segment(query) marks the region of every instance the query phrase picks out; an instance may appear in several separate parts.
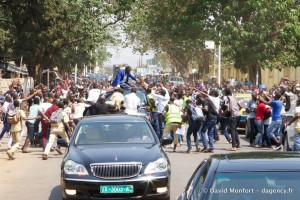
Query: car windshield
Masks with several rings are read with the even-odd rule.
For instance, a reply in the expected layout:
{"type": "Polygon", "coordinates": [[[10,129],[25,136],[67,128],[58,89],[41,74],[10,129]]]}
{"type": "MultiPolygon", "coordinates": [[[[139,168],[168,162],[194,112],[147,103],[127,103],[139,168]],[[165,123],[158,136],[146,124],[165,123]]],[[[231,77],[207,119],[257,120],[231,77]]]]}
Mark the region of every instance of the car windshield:
{"type": "Polygon", "coordinates": [[[94,145],[108,143],[125,143],[129,144],[136,143],[155,143],[155,140],[150,128],[149,127],[146,122],[96,122],[92,123],[81,123],[81,124],[77,132],[75,141],[75,145],[94,145]]]}
{"type": "Polygon", "coordinates": [[[270,200],[293,199],[299,199],[300,193],[299,181],[300,177],[300,172],[284,172],[273,171],[271,172],[248,172],[226,173],[217,173],[215,177],[214,181],[212,185],[209,189],[205,189],[210,196],[206,199],[213,200],[217,199],[228,200],[255,200],[259,199],[270,200]]]}
{"type": "Polygon", "coordinates": [[[237,100],[243,108],[246,108],[247,107],[247,103],[251,100],[251,97],[236,97],[237,100]]]}

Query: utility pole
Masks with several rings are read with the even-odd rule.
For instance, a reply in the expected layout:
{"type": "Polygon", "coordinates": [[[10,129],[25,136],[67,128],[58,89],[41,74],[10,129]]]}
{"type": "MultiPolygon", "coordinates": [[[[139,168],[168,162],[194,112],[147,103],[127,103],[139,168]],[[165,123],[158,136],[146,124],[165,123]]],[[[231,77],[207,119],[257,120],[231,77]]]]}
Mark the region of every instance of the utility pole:
{"type": "MultiPolygon", "coordinates": [[[[221,82],[221,41],[219,41],[218,54],[218,83],[220,86],[221,82]]],[[[218,35],[221,36],[221,34],[218,35]]]]}
{"type": "Polygon", "coordinates": [[[21,69],[22,65],[23,57],[21,54],[20,64],[18,76],[19,79],[20,77],[21,69]]]}
{"type": "Polygon", "coordinates": [[[49,90],[49,86],[50,78],[49,75],[50,77],[49,69],[47,69],[47,87],[49,90]]]}
{"type": "MultiPolygon", "coordinates": [[[[77,80],[77,61],[76,59],[75,70],[75,80],[74,80],[76,84],[77,80]]],[[[76,45],[76,55],[77,57],[77,52],[78,48],[76,45]]]]}

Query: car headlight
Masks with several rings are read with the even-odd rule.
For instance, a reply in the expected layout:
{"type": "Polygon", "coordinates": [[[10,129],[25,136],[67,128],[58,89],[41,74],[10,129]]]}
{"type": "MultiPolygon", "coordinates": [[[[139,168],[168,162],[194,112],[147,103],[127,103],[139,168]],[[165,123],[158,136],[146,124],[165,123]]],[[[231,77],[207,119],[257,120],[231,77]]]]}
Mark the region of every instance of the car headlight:
{"type": "Polygon", "coordinates": [[[166,172],[168,169],[168,163],[166,159],[164,158],[160,158],[153,162],[150,162],[147,166],[144,172],[146,174],[150,174],[162,172],[166,172]]]}
{"type": "Polygon", "coordinates": [[[73,161],[72,160],[68,160],[64,165],[64,170],[65,174],[69,174],[84,175],[88,175],[88,173],[86,169],[83,165],[76,163],[73,161]]]}

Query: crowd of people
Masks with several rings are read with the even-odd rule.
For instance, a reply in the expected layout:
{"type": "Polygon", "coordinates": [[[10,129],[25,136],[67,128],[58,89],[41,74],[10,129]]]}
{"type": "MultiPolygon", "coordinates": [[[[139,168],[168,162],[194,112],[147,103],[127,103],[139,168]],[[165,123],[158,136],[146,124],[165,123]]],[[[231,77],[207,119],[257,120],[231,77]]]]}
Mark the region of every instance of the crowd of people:
{"type": "MultiPolygon", "coordinates": [[[[100,83],[88,80],[81,80],[76,83],[71,77],[66,77],[62,82],[52,82],[49,87],[41,84],[30,90],[29,94],[25,97],[21,85],[15,80],[7,91],[3,94],[2,113],[3,128],[0,134],[0,141],[7,132],[11,137],[10,149],[6,152],[9,159],[15,159],[15,153],[18,148],[24,153],[30,153],[29,146],[37,144],[43,148],[42,158],[47,161],[49,152],[52,150],[62,154],[60,147],[56,145],[57,136],[64,138],[68,143],[76,126],[84,116],[89,115],[120,113],[131,115],[139,114],[138,109],[142,103],[137,94],[137,86],[145,91],[146,100],[145,113],[150,121],[156,134],[160,140],[171,135],[173,139],[173,152],[186,138],[188,154],[192,151],[191,135],[193,138],[197,152],[213,153],[215,144],[219,139],[219,130],[231,146],[228,151],[237,151],[241,146],[237,129],[241,116],[242,106],[235,97],[235,93],[247,93],[252,94],[252,98],[246,106],[246,110],[249,114],[250,130],[249,145],[255,147],[262,147],[278,149],[282,149],[282,137],[280,129],[282,124],[281,113],[291,110],[291,102],[296,101],[295,116],[291,122],[296,122],[296,132],[300,134],[300,86],[296,81],[286,82],[270,88],[258,87],[240,82],[233,84],[231,80],[218,85],[214,83],[204,83],[200,81],[188,82],[184,85],[168,84],[164,76],[159,82],[150,81],[146,83],[143,79],[132,75],[130,66],[120,70],[111,84],[106,82],[100,83]],[[20,146],[23,134],[26,138],[22,147],[20,146]],[[130,79],[136,82],[135,86],[131,85],[130,79]],[[27,130],[23,128],[24,120],[27,130]],[[123,93],[129,90],[128,94],[123,93]]],[[[295,143],[294,150],[300,150],[300,136],[295,143]]]]}

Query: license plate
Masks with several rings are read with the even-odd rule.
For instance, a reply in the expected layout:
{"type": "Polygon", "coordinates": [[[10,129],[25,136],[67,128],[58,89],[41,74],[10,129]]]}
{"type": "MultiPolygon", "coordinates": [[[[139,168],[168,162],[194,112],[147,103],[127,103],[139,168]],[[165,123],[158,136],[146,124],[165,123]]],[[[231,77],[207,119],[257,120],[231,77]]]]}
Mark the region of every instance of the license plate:
{"type": "Polygon", "coordinates": [[[100,186],[100,193],[105,194],[110,194],[127,193],[133,193],[134,191],[133,185],[109,185],[107,186],[100,186]]]}

